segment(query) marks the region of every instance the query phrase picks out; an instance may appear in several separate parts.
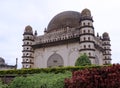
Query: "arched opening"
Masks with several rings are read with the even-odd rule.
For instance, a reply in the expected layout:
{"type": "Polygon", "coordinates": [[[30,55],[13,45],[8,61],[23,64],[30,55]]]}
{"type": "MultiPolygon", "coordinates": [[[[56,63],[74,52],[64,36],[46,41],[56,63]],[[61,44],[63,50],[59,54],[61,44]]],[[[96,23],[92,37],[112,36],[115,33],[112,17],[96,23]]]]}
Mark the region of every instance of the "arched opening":
{"type": "Polygon", "coordinates": [[[84,49],[86,49],[86,45],[84,45],[84,49]]]}
{"type": "Polygon", "coordinates": [[[64,62],[62,57],[58,54],[55,53],[51,55],[48,59],[47,63],[47,67],[60,67],[64,65],[64,62]]]}
{"type": "Polygon", "coordinates": [[[85,36],[84,38],[84,42],[86,40],[85,36]]]}
{"type": "Polygon", "coordinates": [[[90,37],[88,37],[89,42],[90,41],[90,37]]]}
{"type": "Polygon", "coordinates": [[[91,55],[90,51],[89,53],[88,53],[90,57],[91,55]]]}

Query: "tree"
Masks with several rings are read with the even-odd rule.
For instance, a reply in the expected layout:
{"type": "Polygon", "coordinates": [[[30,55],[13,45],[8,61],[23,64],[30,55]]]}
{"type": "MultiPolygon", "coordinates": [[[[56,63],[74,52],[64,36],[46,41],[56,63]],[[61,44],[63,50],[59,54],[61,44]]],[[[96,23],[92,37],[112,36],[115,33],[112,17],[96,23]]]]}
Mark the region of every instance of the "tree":
{"type": "Polygon", "coordinates": [[[80,66],[91,65],[91,61],[90,61],[88,56],[85,54],[84,54],[79,57],[78,58],[75,63],[75,66],[80,66]]]}

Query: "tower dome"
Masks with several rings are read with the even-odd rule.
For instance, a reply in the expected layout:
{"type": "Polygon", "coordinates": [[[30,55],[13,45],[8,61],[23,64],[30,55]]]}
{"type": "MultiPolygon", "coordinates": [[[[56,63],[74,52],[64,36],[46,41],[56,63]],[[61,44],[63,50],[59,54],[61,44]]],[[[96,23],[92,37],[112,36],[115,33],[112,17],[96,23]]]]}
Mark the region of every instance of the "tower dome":
{"type": "Polygon", "coordinates": [[[102,36],[103,36],[103,39],[108,39],[109,41],[109,34],[106,32],[104,32],[102,36]]]}
{"type": "Polygon", "coordinates": [[[47,32],[51,32],[55,30],[57,30],[55,31],[62,29],[60,28],[72,27],[70,28],[79,26],[80,17],[80,13],[75,11],[65,11],[63,12],[62,12],[53,17],[53,18],[49,23],[47,28],[47,32]]]}
{"type": "Polygon", "coordinates": [[[89,9],[85,8],[87,9],[83,9],[81,13],[81,16],[84,17],[91,17],[91,13],[89,9]]]}
{"type": "Polygon", "coordinates": [[[33,28],[29,25],[25,27],[25,32],[29,33],[33,33],[32,29],[33,28]]]}
{"type": "Polygon", "coordinates": [[[109,37],[109,34],[106,32],[103,33],[103,38],[108,37],[109,37]]]}

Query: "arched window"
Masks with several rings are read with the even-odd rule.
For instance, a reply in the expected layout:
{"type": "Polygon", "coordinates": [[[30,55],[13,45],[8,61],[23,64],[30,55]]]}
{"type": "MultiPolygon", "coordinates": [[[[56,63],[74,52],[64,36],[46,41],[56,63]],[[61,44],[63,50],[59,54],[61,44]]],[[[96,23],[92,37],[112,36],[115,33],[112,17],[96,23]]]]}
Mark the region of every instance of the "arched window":
{"type": "Polygon", "coordinates": [[[90,57],[91,55],[90,51],[89,53],[88,53],[90,57]]]}
{"type": "Polygon", "coordinates": [[[26,62],[28,62],[28,59],[26,59],[26,62]]]}
{"type": "Polygon", "coordinates": [[[85,29],[84,31],[83,29],[83,33],[86,33],[85,29]]]}
{"type": "Polygon", "coordinates": [[[90,33],[90,30],[88,30],[88,33],[90,33]]]}
{"type": "Polygon", "coordinates": [[[107,61],[105,61],[105,64],[107,64],[107,61]]]}
{"type": "Polygon", "coordinates": [[[90,23],[88,23],[88,26],[90,26],[90,23]]]}
{"type": "Polygon", "coordinates": [[[84,45],[84,48],[86,48],[86,45],[84,45]]]}
{"type": "Polygon", "coordinates": [[[104,51],[104,54],[106,54],[106,51],[104,51]]]}
{"type": "Polygon", "coordinates": [[[84,38],[84,42],[86,40],[85,36],[84,38]]]}
{"type": "Polygon", "coordinates": [[[29,36],[26,38],[29,39],[29,36]]]}
{"type": "Polygon", "coordinates": [[[29,55],[32,56],[32,54],[29,55]]]}
{"type": "Polygon", "coordinates": [[[29,68],[29,65],[26,65],[26,68],[29,68]]]}
{"type": "Polygon", "coordinates": [[[105,55],[105,60],[107,58],[105,55]]]}
{"type": "Polygon", "coordinates": [[[84,21],[83,26],[85,26],[85,22],[84,21]]]}
{"type": "Polygon", "coordinates": [[[25,55],[28,56],[28,53],[25,55]]]}
{"type": "Polygon", "coordinates": [[[92,48],[90,47],[92,46],[88,45],[89,48],[92,48]]]}
{"type": "Polygon", "coordinates": [[[88,37],[89,42],[90,41],[90,37],[88,37]]]}
{"type": "Polygon", "coordinates": [[[29,42],[26,43],[29,44],[29,42]]]}

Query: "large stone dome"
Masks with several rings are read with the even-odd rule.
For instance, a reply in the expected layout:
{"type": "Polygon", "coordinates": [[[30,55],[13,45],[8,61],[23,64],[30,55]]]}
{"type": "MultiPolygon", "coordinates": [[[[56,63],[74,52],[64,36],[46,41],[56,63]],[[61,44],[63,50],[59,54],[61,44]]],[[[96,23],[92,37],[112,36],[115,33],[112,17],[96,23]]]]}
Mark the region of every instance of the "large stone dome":
{"type": "Polygon", "coordinates": [[[47,28],[47,32],[51,32],[55,30],[60,30],[61,28],[72,27],[70,28],[79,26],[80,17],[80,13],[75,11],[65,11],[63,12],[58,14],[54,17],[53,18],[49,23],[47,28]]]}

